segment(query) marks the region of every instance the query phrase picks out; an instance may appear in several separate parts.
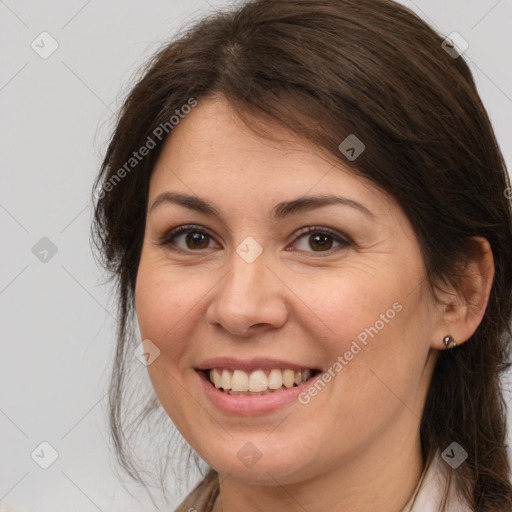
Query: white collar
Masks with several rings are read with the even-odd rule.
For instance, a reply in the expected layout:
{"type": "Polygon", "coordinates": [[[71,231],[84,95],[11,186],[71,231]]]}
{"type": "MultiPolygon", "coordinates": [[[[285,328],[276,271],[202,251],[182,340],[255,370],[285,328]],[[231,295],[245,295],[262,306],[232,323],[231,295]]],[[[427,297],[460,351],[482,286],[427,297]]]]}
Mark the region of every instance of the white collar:
{"type": "MultiPolygon", "coordinates": [[[[438,450],[427,471],[422,476],[410,500],[401,512],[439,512],[446,492],[446,485],[449,477],[447,465],[442,459],[438,450]]],[[[472,512],[471,508],[457,495],[455,488],[455,481],[452,474],[452,480],[446,505],[445,512],[472,512]]]]}

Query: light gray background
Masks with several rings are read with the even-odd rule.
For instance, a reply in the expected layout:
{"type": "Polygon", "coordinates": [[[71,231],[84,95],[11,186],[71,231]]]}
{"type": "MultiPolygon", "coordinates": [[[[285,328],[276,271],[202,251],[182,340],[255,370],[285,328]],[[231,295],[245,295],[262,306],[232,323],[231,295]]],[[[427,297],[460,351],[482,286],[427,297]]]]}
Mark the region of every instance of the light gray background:
{"type": "MultiPolygon", "coordinates": [[[[163,1],[80,0],[55,2],[0,0],[0,36],[2,51],[0,77],[2,181],[0,211],[2,234],[2,261],[0,279],[2,345],[0,401],[1,462],[0,477],[0,500],[26,512],[91,511],[154,511],[143,490],[131,489],[142,502],[138,502],[122,488],[112,471],[106,419],[106,387],[114,345],[113,301],[92,258],[89,240],[91,209],[89,194],[121,96],[138,66],[184,23],[228,1],[163,1]],[[43,471],[29,455],[44,440],[57,449],[60,458],[49,468],[43,471]],[[48,31],[60,46],[46,61],[34,52],[30,44],[43,31],[48,31]],[[44,264],[31,251],[40,238],[49,237],[59,251],[44,264]]],[[[510,50],[512,43],[512,0],[420,0],[404,2],[446,35],[457,30],[470,44],[466,53],[509,167],[512,167],[512,76],[510,50]]]]}

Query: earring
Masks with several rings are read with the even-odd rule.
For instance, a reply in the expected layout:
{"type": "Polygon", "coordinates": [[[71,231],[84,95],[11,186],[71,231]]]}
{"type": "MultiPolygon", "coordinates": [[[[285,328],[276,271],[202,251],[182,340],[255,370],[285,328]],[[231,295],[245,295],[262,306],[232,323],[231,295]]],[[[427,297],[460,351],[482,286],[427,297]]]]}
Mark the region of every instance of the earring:
{"type": "Polygon", "coordinates": [[[455,348],[457,344],[454,339],[451,335],[448,335],[443,338],[443,342],[446,348],[446,349],[451,348],[451,349],[455,348]],[[449,345],[452,344],[451,346],[449,345]]]}

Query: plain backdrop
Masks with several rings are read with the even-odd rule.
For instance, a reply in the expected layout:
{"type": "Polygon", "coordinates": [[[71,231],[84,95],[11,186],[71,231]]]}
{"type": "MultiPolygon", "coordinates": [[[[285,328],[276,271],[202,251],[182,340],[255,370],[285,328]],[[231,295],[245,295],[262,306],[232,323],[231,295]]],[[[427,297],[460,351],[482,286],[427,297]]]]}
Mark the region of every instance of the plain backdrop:
{"type": "MultiPolygon", "coordinates": [[[[150,1],[92,0],[54,1],[0,0],[0,36],[2,55],[0,70],[0,135],[2,185],[0,196],[0,218],[2,233],[2,261],[0,275],[2,352],[0,372],[0,501],[25,512],[94,511],[144,512],[154,509],[143,490],[132,489],[135,499],[122,486],[111,469],[114,464],[108,440],[105,394],[114,345],[114,315],[108,288],[101,285],[102,276],[93,259],[89,241],[91,211],[90,192],[121,97],[135,71],[158,46],[184,24],[228,2],[212,0],[154,0],[150,1]],[[54,449],[59,458],[46,470],[35,461],[51,457],[54,449]],[[40,56],[57,44],[59,48],[46,58],[40,56]]],[[[420,0],[404,2],[445,35],[457,30],[470,44],[464,56],[469,62],[507,162],[512,167],[512,73],[510,53],[512,46],[512,2],[508,0],[420,0]]],[[[176,498],[176,504],[184,496],[185,488],[176,498]]]]}

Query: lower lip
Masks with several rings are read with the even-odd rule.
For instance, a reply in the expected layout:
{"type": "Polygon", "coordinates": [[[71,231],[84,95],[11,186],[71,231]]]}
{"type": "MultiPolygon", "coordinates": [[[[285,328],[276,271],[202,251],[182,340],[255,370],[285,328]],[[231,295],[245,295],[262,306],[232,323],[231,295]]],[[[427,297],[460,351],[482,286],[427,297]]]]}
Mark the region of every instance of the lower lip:
{"type": "Polygon", "coordinates": [[[297,399],[298,395],[309,386],[315,379],[310,379],[297,386],[265,395],[248,396],[236,395],[231,395],[221,391],[212,385],[203,371],[197,371],[205,393],[217,408],[226,413],[240,415],[244,415],[265,414],[281,408],[297,399]]]}

